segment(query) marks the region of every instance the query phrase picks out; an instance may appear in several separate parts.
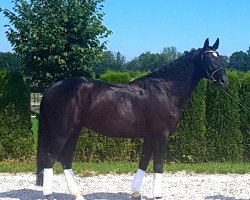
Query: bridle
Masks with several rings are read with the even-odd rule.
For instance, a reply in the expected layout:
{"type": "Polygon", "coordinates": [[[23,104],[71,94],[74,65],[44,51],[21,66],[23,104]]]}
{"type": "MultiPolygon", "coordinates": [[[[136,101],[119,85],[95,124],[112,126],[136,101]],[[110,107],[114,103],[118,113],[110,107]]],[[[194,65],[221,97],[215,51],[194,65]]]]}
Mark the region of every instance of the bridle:
{"type": "MultiPolygon", "coordinates": [[[[221,70],[223,70],[223,68],[221,67],[215,70],[210,73],[209,72],[207,68],[206,67],[206,71],[208,78],[208,80],[211,82],[215,82],[217,81],[214,77],[215,74],[221,70]]],[[[201,58],[202,62],[204,62],[204,58],[203,60],[204,54],[208,53],[212,53],[216,58],[218,56],[218,52],[215,50],[207,50],[209,51],[205,51],[201,54],[201,58]]]]}

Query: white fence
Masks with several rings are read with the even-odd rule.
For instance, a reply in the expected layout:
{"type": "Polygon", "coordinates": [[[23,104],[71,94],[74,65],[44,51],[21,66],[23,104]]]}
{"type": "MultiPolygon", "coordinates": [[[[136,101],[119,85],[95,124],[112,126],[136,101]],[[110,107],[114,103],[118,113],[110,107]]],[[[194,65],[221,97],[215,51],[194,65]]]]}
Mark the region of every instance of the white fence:
{"type": "Polygon", "coordinates": [[[40,103],[42,98],[42,94],[40,93],[31,93],[31,99],[30,97],[31,101],[31,111],[39,111],[40,107],[40,103]]]}

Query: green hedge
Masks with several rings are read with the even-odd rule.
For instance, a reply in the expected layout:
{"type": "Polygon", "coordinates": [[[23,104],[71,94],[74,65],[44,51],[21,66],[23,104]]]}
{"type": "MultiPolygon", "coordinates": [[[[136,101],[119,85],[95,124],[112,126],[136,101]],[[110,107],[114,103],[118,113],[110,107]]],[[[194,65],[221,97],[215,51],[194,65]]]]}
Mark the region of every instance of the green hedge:
{"type": "Polygon", "coordinates": [[[206,96],[206,85],[207,85],[205,80],[200,82],[200,83],[187,105],[182,112],[180,121],[179,126],[177,130],[170,139],[168,153],[167,158],[173,161],[177,160],[183,162],[197,162],[206,161],[206,148],[205,144],[206,122],[206,115],[205,117],[206,106],[205,102],[206,96]]]}
{"type": "Polygon", "coordinates": [[[33,134],[30,128],[30,124],[28,121],[24,121],[22,117],[17,113],[14,107],[10,105],[5,108],[0,114],[0,161],[11,159],[25,160],[29,158],[30,156],[34,155],[34,143],[33,134]]]}
{"type": "Polygon", "coordinates": [[[22,76],[19,72],[15,72],[4,70],[0,72],[0,112],[4,110],[8,105],[13,105],[15,109],[16,112],[21,116],[24,121],[30,121],[30,93],[24,81],[22,76]]]}
{"type": "Polygon", "coordinates": [[[212,84],[208,85],[207,97],[207,101],[206,103],[207,107],[206,114],[207,121],[206,142],[207,149],[209,161],[238,161],[242,160],[243,147],[242,144],[243,139],[242,134],[239,128],[240,122],[240,113],[238,104],[234,102],[239,100],[239,93],[238,95],[239,87],[239,78],[236,72],[232,71],[228,72],[229,83],[228,87],[229,87],[235,100],[233,100],[226,95],[221,89],[212,84]]]}
{"type": "Polygon", "coordinates": [[[240,106],[240,129],[243,135],[243,144],[244,150],[243,155],[245,159],[249,161],[250,159],[250,71],[247,71],[249,72],[243,74],[243,77],[241,85],[240,94],[240,103],[244,105],[242,106],[240,106]]]}
{"type": "Polygon", "coordinates": [[[111,162],[118,161],[138,161],[141,149],[140,147],[141,145],[141,140],[137,139],[136,140],[128,139],[124,139],[118,138],[120,139],[105,137],[100,135],[92,131],[86,129],[81,132],[80,138],[78,142],[75,158],[76,161],[85,161],[90,162],[107,161],[111,162]],[[139,149],[138,147],[139,144],[139,149]]]}
{"type": "Polygon", "coordinates": [[[25,83],[21,74],[17,72],[12,72],[3,70],[5,71],[0,71],[0,160],[9,159],[25,159],[33,154],[34,154],[33,135],[32,136],[30,117],[30,97],[28,88],[25,83]]]}
{"type": "Polygon", "coordinates": [[[110,83],[127,83],[132,80],[132,78],[129,73],[130,72],[121,72],[109,71],[104,74],[100,76],[100,79],[103,81],[110,83]]]}

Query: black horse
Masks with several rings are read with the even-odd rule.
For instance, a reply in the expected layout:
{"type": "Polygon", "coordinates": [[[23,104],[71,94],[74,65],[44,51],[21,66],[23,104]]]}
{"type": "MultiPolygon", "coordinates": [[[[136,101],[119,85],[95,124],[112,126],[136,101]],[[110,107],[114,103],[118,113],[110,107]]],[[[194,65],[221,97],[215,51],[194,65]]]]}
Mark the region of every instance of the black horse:
{"type": "Polygon", "coordinates": [[[162,198],[162,190],[163,156],[166,145],[166,142],[169,137],[176,129],[180,116],[181,110],[202,78],[206,78],[216,84],[224,86],[227,85],[228,80],[224,70],[222,67],[223,61],[217,51],[219,44],[219,39],[217,39],[213,46],[209,46],[209,39],[204,42],[204,47],[186,54],[170,64],[168,67],[133,81],[128,84],[111,84],[96,80],[92,80],[82,77],[78,77],[58,82],[48,89],[44,94],[41,103],[40,111],[37,162],[37,185],[44,186],[44,195],[48,197],[52,195],[52,178],[53,172],[52,168],[56,160],[62,164],[70,192],[78,199],[84,199],[77,188],[72,169],[73,156],[79,135],[82,128],[87,128],[103,135],[112,137],[139,138],[144,138],[144,142],[139,167],[132,186],[132,198],[140,198],[140,189],[143,177],[152,156],[154,160],[153,169],[155,174],[154,179],[153,194],[155,198],[162,198]]]}

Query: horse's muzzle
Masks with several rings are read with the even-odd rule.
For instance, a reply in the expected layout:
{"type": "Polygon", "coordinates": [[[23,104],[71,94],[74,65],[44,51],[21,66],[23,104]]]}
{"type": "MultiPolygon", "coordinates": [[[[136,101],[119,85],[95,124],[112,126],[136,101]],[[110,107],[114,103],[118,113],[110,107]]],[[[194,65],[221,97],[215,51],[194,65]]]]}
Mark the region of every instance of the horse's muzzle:
{"type": "Polygon", "coordinates": [[[228,85],[228,77],[226,76],[222,76],[219,81],[219,84],[224,87],[228,85]]]}

